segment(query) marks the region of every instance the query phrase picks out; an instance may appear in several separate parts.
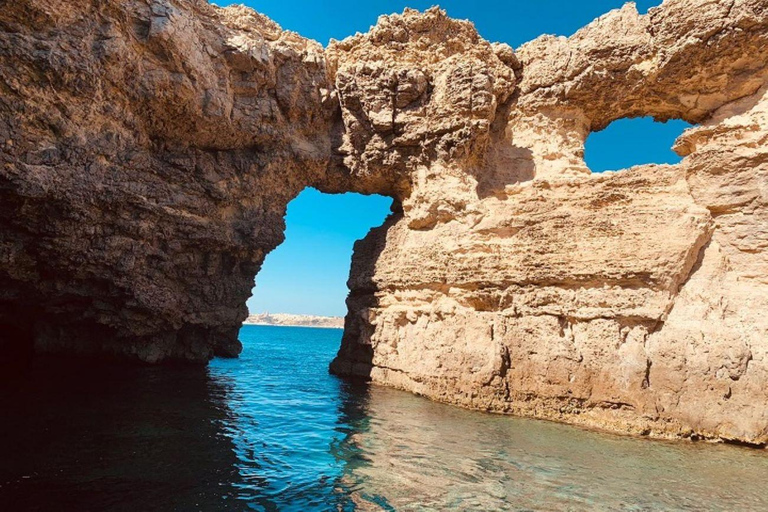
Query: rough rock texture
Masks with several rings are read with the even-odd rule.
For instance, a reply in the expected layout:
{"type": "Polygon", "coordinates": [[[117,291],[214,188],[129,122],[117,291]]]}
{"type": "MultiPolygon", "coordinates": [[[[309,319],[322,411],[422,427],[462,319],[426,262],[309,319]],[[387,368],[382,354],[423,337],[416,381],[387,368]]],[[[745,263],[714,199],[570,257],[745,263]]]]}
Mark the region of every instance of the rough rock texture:
{"type": "Polygon", "coordinates": [[[59,1],[23,0],[0,9],[0,324],[4,354],[21,348],[129,356],[152,362],[170,359],[205,360],[213,354],[237,354],[237,331],[246,314],[244,304],[265,254],[281,242],[286,204],[307,185],[329,192],[385,193],[396,199],[391,218],[355,246],[344,338],[332,370],[468,407],[561,420],[616,431],[666,437],[692,436],[768,444],[768,69],[768,4],[763,0],[668,0],[641,17],[632,4],[607,14],[569,38],[544,36],[516,50],[480,39],[471,23],[449,19],[438,9],[382,17],[371,31],[322,48],[241,7],[219,9],[201,0],[59,1]],[[696,122],[675,144],[684,162],[592,175],[583,160],[585,137],[616,119],[642,115],[696,122]]]}
{"type": "Polygon", "coordinates": [[[329,47],[329,61],[339,68],[336,77],[346,126],[349,167],[398,162],[397,174],[407,173],[401,211],[356,246],[350,283],[349,312],[342,349],[332,367],[337,373],[369,376],[375,381],[467,407],[553,419],[619,431],[664,436],[693,436],[765,444],[768,440],[768,115],[768,4],[764,1],[711,2],[670,0],[641,17],[631,3],[602,17],[570,38],[541,37],[514,52],[473,39],[467,25],[445,19],[435,10],[421,17],[411,12],[384,19],[371,32],[329,47]],[[613,120],[640,115],[702,123],[679,139],[676,150],[687,157],[679,166],[643,166],[616,173],[591,175],[583,160],[584,141],[591,131],[603,129],[613,120]],[[397,52],[397,77],[426,75],[425,95],[412,104],[380,97],[394,89],[387,75],[381,87],[350,88],[350,76],[363,66],[370,74],[393,67],[381,44],[397,52]],[[464,125],[439,112],[446,108],[464,117],[464,125]],[[444,76],[470,76],[473,81],[450,80],[446,94],[444,76]],[[448,124],[445,128],[430,117],[431,111],[448,124]]]}
{"type": "Polygon", "coordinates": [[[0,9],[0,324],[15,326],[14,343],[34,340],[36,350],[126,354],[151,362],[174,358],[206,361],[214,352],[231,356],[239,352],[238,331],[247,314],[245,303],[264,255],[283,240],[285,205],[305,187],[325,178],[331,153],[331,121],[337,108],[331,101],[322,46],[281,29],[265,17],[243,7],[217,8],[203,1],[56,1],[20,0],[0,9]]]}

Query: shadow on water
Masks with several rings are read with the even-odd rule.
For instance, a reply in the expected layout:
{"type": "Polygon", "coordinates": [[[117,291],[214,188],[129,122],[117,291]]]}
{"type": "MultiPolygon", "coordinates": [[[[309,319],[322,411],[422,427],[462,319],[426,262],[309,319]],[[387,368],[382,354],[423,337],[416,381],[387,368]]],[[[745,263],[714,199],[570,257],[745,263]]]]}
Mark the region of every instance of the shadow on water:
{"type": "Polygon", "coordinates": [[[768,453],[729,446],[656,442],[599,434],[551,423],[472,412],[432,402],[404,392],[342,380],[327,373],[327,365],[340,343],[340,330],[244,326],[240,336],[246,348],[239,360],[214,359],[208,367],[149,367],[38,360],[21,377],[5,380],[0,386],[0,511],[173,510],[185,511],[522,510],[768,510],[768,492],[763,481],[768,471],[768,453]]]}
{"type": "Polygon", "coordinates": [[[154,367],[104,364],[84,361],[38,359],[25,372],[0,386],[0,407],[3,419],[0,425],[0,510],[215,510],[236,498],[237,462],[230,439],[221,434],[230,414],[226,406],[229,385],[224,381],[211,379],[203,367],[154,367]]]}

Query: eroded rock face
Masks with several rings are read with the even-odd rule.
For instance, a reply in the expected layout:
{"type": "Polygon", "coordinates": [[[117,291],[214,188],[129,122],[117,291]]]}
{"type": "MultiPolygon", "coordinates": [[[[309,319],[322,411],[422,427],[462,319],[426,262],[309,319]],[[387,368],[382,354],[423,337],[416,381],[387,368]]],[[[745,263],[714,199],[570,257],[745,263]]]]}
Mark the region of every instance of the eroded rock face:
{"type": "Polygon", "coordinates": [[[219,9],[203,1],[128,1],[85,2],[21,0],[0,9],[0,294],[0,323],[17,327],[10,343],[34,342],[36,350],[126,355],[153,362],[171,358],[206,361],[214,352],[234,356],[241,348],[236,335],[247,314],[245,304],[264,256],[283,240],[285,205],[306,186],[325,178],[331,151],[331,121],[335,111],[321,45],[287,32],[259,14],[242,7],[219,9]]]}
{"type": "MultiPolygon", "coordinates": [[[[349,312],[342,349],[332,367],[337,373],[369,376],[375,381],[467,407],[560,420],[622,432],[738,440],[758,444],[768,443],[768,290],[765,286],[768,240],[767,197],[768,7],[764,2],[701,2],[677,0],[640,16],[631,4],[600,18],[568,39],[543,36],[514,52],[463,36],[473,49],[452,43],[449,34],[460,33],[446,21],[434,22],[432,30],[448,37],[435,53],[464,52],[447,76],[483,51],[477,85],[455,93],[494,107],[478,111],[477,131],[466,130],[467,150],[456,158],[427,135],[416,149],[383,144],[356,145],[359,129],[354,122],[347,123],[349,144],[364,161],[398,161],[414,153],[422,157],[408,168],[410,192],[402,198],[403,210],[357,245],[350,281],[349,312]],[[701,123],[678,140],[677,151],[688,157],[678,166],[644,166],[592,176],[582,157],[585,137],[619,118],[642,115],[701,123]],[[498,95],[492,86],[502,81],[505,92],[498,95]]],[[[430,62],[422,57],[426,38],[418,30],[398,28],[441,16],[436,11],[420,16],[389,17],[370,33],[331,47],[328,55],[337,55],[342,85],[360,60],[369,70],[390,66],[375,45],[408,34],[396,47],[400,62],[430,62]]],[[[375,118],[384,108],[369,95],[341,101],[342,111],[352,119],[375,118]]],[[[436,123],[408,116],[404,132],[429,131],[436,123]]],[[[421,64],[431,82],[434,66],[421,64]]],[[[421,104],[443,103],[435,94],[421,104]]],[[[388,91],[387,83],[366,90],[388,91]]]]}
{"type": "Polygon", "coordinates": [[[170,359],[204,361],[214,353],[233,355],[240,349],[236,337],[254,277],[266,253],[281,243],[286,204],[304,188],[386,194],[396,199],[392,216],[355,246],[344,338],[332,370],[463,406],[559,420],[622,432],[768,443],[768,7],[763,0],[671,0],[641,16],[631,4],[607,14],[569,38],[542,37],[516,50],[482,40],[470,23],[450,19],[438,9],[382,17],[371,31],[322,48],[241,7],[222,9],[195,0],[110,1],[84,5],[66,1],[23,0],[0,11],[0,323],[7,327],[4,352],[30,343],[38,350],[129,356],[152,362],[170,359]],[[642,115],[698,123],[676,142],[684,162],[592,175],[582,159],[585,137],[616,119],[642,115]]]}

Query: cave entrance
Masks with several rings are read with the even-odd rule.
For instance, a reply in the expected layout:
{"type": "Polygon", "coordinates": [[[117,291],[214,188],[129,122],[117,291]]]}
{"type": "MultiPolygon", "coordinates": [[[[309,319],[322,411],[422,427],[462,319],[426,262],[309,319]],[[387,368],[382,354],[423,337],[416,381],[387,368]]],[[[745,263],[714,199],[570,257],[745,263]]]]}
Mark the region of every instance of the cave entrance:
{"type": "Polygon", "coordinates": [[[591,133],[585,142],[585,162],[593,172],[600,172],[625,169],[636,165],[649,164],[676,164],[682,159],[671,149],[675,141],[691,124],[681,120],[672,120],[665,122],[657,122],[651,117],[641,117],[637,118],[627,118],[616,120],[603,130],[591,133]]]}
{"type": "Polygon", "coordinates": [[[275,322],[280,320],[274,315],[294,315],[328,317],[343,317],[346,313],[345,300],[348,294],[347,283],[354,243],[365,236],[372,228],[382,225],[390,210],[393,200],[389,197],[351,193],[339,194],[326,194],[312,188],[307,188],[287,205],[285,241],[267,256],[261,270],[257,276],[253,296],[247,303],[249,312],[260,316],[251,320],[264,322],[266,312],[275,322]]]}

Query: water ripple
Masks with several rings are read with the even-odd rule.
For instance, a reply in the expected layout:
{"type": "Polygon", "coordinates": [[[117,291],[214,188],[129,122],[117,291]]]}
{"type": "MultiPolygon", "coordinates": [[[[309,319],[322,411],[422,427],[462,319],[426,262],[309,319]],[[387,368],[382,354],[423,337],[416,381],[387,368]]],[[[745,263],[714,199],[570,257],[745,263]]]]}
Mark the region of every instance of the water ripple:
{"type": "Polygon", "coordinates": [[[460,410],[395,390],[348,383],[329,375],[326,367],[339,345],[341,331],[320,329],[245,327],[241,334],[246,349],[239,360],[216,360],[207,368],[110,367],[105,365],[36,363],[25,378],[0,387],[0,408],[4,413],[0,428],[0,510],[101,510],[256,511],[610,510],[633,511],[664,510],[768,510],[768,453],[729,446],[658,442],[599,434],[557,424],[460,410]]]}

